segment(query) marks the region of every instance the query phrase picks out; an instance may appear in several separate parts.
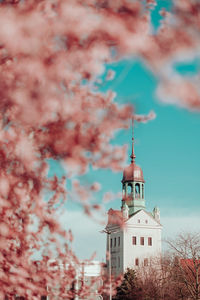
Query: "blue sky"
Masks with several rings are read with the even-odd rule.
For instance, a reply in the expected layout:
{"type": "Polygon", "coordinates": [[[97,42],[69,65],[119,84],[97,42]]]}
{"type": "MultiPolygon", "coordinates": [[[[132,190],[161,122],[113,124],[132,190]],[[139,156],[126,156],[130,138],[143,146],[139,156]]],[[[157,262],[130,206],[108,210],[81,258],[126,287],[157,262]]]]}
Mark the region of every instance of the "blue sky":
{"type": "MultiPolygon", "coordinates": [[[[103,87],[103,91],[111,89],[117,93],[116,101],[121,104],[130,103],[134,105],[137,114],[147,114],[150,110],[154,110],[157,116],[155,120],[151,121],[146,124],[135,124],[135,145],[136,163],[142,167],[146,183],[145,186],[145,194],[147,210],[151,211],[155,205],[159,206],[161,213],[161,222],[164,226],[163,237],[173,236],[182,230],[200,230],[200,222],[199,218],[200,208],[200,198],[199,194],[200,178],[200,114],[196,112],[191,112],[176,106],[163,104],[158,99],[156,95],[157,78],[149,71],[141,61],[128,59],[114,64],[108,67],[112,69],[117,73],[114,80],[108,83],[103,87]]],[[[65,212],[61,220],[66,228],[71,228],[75,235],[74,248],[80,258],[88,258],[95,251],[97,251],[97,258],[102,259],[105,255],[105,238],[99,232],[102,226],[86,218],[78,206],[70,205],[70,212],[65,212]]],[[[101,201],[102,196],[104,192],[111,191],[116,192],[121,191],[121,185],[122,173],[113,173],[107,170],[99,170],[91,171],[84,176],[84,182],[89,183],[95,181],[99,181],[102,186],[102,190],[97,196],[97,201],[101,201]]],[[[175,66],[178,72],[186,75],[195,73],[198,69],[199,61],[194,61],[175,66]]],[[[123,130],[118,133],[112,143],[121,145],[128,144],[130,155],[131,134],[131,130],[123,130]]],[[[153,21],[155,28],[158,26],[160,19],[158,12],[161,6],[170,9],[170,1],[160,1],[153,14],[153,21]]],[[[121,201],[117,199],[105,207],[110,208],[120,209],[121,201]]],[[[56,170],[59,174],[64,172],[56,166],[51,165],[51,172],[56,170]]]]}
{"type": "MultiPolygon", "coordinates": [[[[155,93],[157,81],[141,62],[133,62],[130,71],[123,80],[119,81],[116,86],[113,80],[114,90],[118,93],[117,102],[123,102],[130,101],[135,107],[136,113],[145,114],[153,109],[157,115],[156,119],[146,124],[135,124],[135,144],[136,162],[142,167],[146,182],[146,191],[147,205],[152,208],[153,202],[160,206],[167,211],[171,206],[175,209],[181,207],[200,208],[198,191],[200,163],[199,155],[200,153],[200,140],[199,136],[200,120],[200,114],[188,111],[172,105],[163,105],[157,98],[155,93]],[[160,200],[167,197],[167,201],[160,200]]],[[[131,130],[127,131],[121,131],[117,136],[115,142],[119,144],[123,144],[128,143],[130,147],[131,137],[131,130]]],[[[129,61],[118,64],[116,68],[117,74],[121,74],[128,64],[130,67],[129,61]]],[[[113,175],[113,180],[116,175],[116,182],[120,182],[121,174],[113,175]]]]}

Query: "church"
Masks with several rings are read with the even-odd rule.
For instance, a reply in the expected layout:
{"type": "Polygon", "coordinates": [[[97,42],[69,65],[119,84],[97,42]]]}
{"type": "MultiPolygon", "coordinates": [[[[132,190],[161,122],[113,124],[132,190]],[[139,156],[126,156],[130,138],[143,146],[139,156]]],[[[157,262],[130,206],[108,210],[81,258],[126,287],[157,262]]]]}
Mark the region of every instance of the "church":
{"type": "Polygon", "coordinates": [[[153,258],[161,257],[161,236],[162,226],[160,222],[160,211],[156,206],[152,212],[147,212],[145,204],[145,183],[142,169],[135,163],[134,144],[134,139],[132,135],[132,143],[131,164],[124,169],[122,181],[122,191],[121,210],[117,210],[109,209],[108,214],[108,222],[105,231],[107,234],[107,253],[110,254],[110,259],[107,258],[107,264],[110,275],[118,275],[125,272],[127,268],[132,268],[136,270],[138,268],[149,265],[153,258]]]}

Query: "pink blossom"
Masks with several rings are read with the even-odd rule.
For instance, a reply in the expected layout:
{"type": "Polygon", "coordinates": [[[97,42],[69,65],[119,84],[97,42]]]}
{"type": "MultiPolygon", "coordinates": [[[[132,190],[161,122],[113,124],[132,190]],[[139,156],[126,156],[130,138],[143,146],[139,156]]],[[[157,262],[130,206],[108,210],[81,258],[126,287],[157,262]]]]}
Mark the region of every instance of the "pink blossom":
{"type": "Polygon", "coordinates": [[[115,72],[113,70],[109,70],[107,74],[106,79],[107,81],[112,80],[113,80],[115,76],[115,72]]]}
{"type": "Polygon", "coordinates": [[[138,122],[146,123],[147,122],[151,120],[155,119],[156,115],[154,111],[150,111],[148,115],[139,115],[135,114],[133,115],[133,119],[137,121],[138,122]]]}
{"type": "MultiPolygon", "coordinates": [[[[119,0],[115,1],[87,0],[83,2],[78,0],[26,1],[9,0],[0,3],[0,153],[0,215],[1,219],[0,230],[0,284],[1,288],[0,299],[6,295],[11,299],[18,293],[28,299],[34,299],[47,294],[46,287],[50,295],[55,295],[54,287],[56,282],[60,283],[57,293],[59,297],[69,298],[74,296],[70,288],[73,283],[76,267],[80,263],[68,245],[73,241],[72,232],[62,229],[55,210],[59,205],[63,207],[69,197],[76,197],[87,215],[94,218],[94,211],[101,209],[101,205],[89,201],[100,188],[99,184],[83,185],[75,178],[86,173],[91,165],[95,168],[109,168],[114,171],[122,170],[126,155],[126,147],[114,146],[110,143],[116,131],[120,129],[127,129],[129,120],[134,112],[130,105],[119,106],[115,100],[115,94],[111,91],[105,94],[91,90],[91,85],[105,70],[105,64],[127,57],[139,56],[159,79],[158,94],[162,101],[174,103],[190,109],[199,110],[199,88],[197,82],[188,78],[180,78],[175,73],[168,71],[173,69],[173,63],[182,57],[199,56],[199,41],[200,7],[197,1],[188,0],[174,1],[174,11],[169,14],[163,13],[164,21],[156,34],[151,34],[150,14],[148,6],[155,5],[155,1],[137,1],[119,0]],[[48,159],[58,160],[65,168],[66,178],[48,178],[48,159]],[[58,268],[50,273],[48,263],[53,257],[53,248],[56,261],[61,261],[61,265],[70,265],[66,270],[58,268]],[[37,262],[32,260],[32,255],[39,249],[43,258],[37,262]],[[72,190],[66,190],[65,179],[72,185],[72,190]],[[51,195],[49,201],[44,199],[45,191],[51,195]],[[38,226],[31,230],[35,219],[38,226]],[[61,239],[65,240],[64,246],[60,247],[61,239]]],[[[146,116],[133,116],[137,121],[145,122],[155,117],[153,112],[146,116]]],[[[103,196],[103,202],[114,199],[116,195],[109,194],[103,196]]],[[[84,287],[78,293],[86,298],[90,291],[84,287]]],[[[113,79],[113,72],[108,72],[107,79],[113,79]]]]}

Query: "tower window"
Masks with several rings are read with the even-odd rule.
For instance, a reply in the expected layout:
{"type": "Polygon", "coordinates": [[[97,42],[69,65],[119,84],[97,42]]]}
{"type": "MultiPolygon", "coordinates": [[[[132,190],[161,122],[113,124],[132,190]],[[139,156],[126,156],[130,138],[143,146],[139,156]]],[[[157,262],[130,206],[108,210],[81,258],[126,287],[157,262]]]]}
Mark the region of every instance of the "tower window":
{"type": "Polygon", "coordinates": [[[148,259],[146,257],[144,260],[144,266],[148,266],[148,259]]]}
{"type": "Polygon", "coordinates": [[[132,192],[132,184],[130,183],[129,182],[127,190],[129,196],[132,192]]]}
{"type": "Polygon", "coordinates": [[[148,220],[145,220],[145,223],[148,224],[148,220]]]}
{"type": "Polygon", "coordinates": [[[135,265],[138,266],[139,266],[139,259],[137,257],[135,260],[135,265]]]}
{"type": "Polygon", "coordinates": [[[144,237],[140,237],[140,245],[144,245],[144,237]]]}
{"type": "Polygon", "coordinates": [[[152,237],[148,237],[148,245],[151,246],[152,246],[152,237]]]}
{"type": "Polygon", "coordinates": [[[140,219],[138,219],[138,223],[140,223],[140,219]]]}
{"type": "Polygon", "coordinates": [[[142,184],[142,197],[144,200],[144,184],[142,184]]]}
{"type": "Polygon", "coordinates": [[[118,269],[120,266],[120,257],[118,257],[118,269]]]}
{"type": "Polygon", "coordinates": [[[136,236],[133,236],[132,239],[132,244],[135,245],[137,244],[136,236]]]}
{"type": "Polygon", "coordinates": [[[136,183],[135,186],[135,195],[137,199],[140,195],[140,187],[139,183],[136,183]]]}
{"type": "Polygon", "coordinates": [[[114,239],[114,247],[116,247],[116,236],[114,239]]]}
{"type": "Polygon", "coordinates": [[[111,249],[112,247],[112,239],[111,237],[110,244],[111,249]]]}
{"type": "Polygon", "coordinates": [[[124,197],[126,193],[126,185],[124,183],[122,191],[123,195],[124,197]]]}
{"type": "Polygon", "coordinates": [[[118,237],[118,246],[120,246],[120,237],[118,237]]]}

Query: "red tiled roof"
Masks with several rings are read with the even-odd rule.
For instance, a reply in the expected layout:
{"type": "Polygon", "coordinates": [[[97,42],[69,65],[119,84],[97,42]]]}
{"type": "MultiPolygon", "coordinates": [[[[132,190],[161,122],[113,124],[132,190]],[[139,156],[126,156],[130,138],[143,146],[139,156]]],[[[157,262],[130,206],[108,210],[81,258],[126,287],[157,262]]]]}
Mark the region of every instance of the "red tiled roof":
{"type": "Polygon", "coordinates": [[[180,263],[182,267],[193,267],[198,264],[200,265],[200,259],[194,261],[193,259],[180,259],[180,263]]]}
{"type": "Polygon", "coordinates": [[[116,210],[110,209],[108,212],[108,224],[106,225],[121,225],[123,222],[123,216],[121,210],[116,210]]]}

